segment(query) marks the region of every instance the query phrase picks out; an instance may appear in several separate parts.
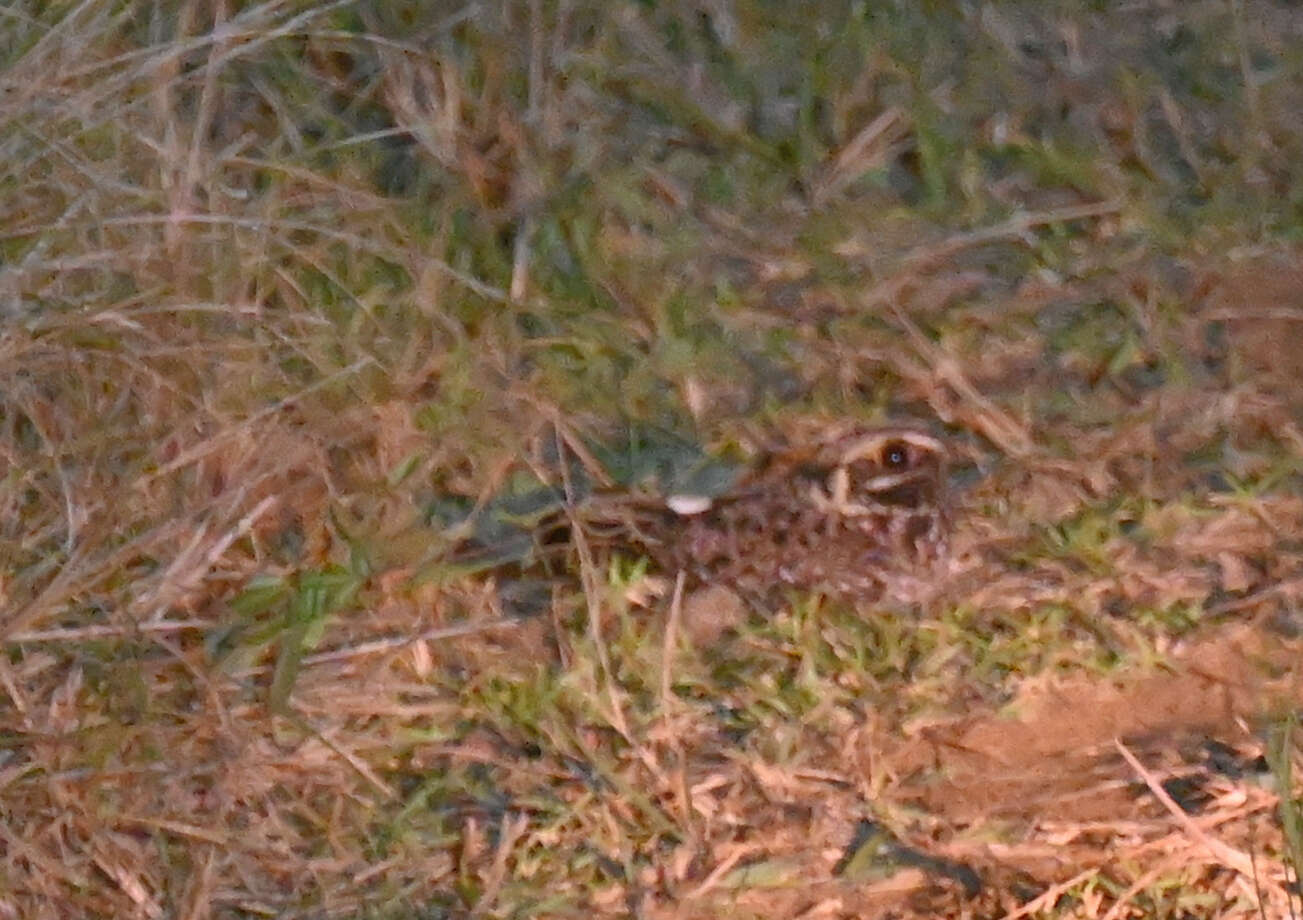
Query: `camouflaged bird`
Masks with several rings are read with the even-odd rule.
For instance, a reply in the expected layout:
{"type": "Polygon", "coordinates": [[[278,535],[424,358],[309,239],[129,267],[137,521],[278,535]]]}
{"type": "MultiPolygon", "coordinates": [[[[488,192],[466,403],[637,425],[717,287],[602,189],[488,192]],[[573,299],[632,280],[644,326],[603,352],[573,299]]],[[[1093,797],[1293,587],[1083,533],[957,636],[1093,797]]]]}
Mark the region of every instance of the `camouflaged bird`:
{"type": "MultiPolygon", "coordinates": [[[[799,447],[778,449],[747,470],[731,466],[676,442],[659,441],[652,449],[640,449],[637,467],[619,473],[620,490],[596,490],[577,468],[568,468],[569,502],[559,487],[540,485],[496,497],[473,524],[476,537],[463,543],[456,556],[467,569],[517,573],[499,584],[538,582],[538,576],[554,578],[572,567],[573,524],[581,523],[591,545],[649,558],[663,575],[687,574],[694,585],[724,586],[750,598],[769,598],[788,589],[817,593],[854,603],[876,601],[886,592],[911,595],[945,551],[947,523],[944,490],[946,453],[943,441],[916,427],[857,428],[830,433],[799,447]],[[635,486],[647,477],[655,482],[657,495],[635,486]]],[[[608,470],[619,464],[607,455],[608,470]]]]}
{"type": "Polygon", "coordinates": [[[820,593],[852,602],[877,600],[886,590],[921,580],[946,550],[946,515],[944,493],[946,450],[941,440],[917,428],[893,427],[849,431],[802,449],[777,453],[729,492],[709,500],[672,494],[665,504],[682,512],[666,519],[646,553],[670,573],[682,569],[704,583],[727,585],[746,595],[768,595],[785,588],[820,593]]]}

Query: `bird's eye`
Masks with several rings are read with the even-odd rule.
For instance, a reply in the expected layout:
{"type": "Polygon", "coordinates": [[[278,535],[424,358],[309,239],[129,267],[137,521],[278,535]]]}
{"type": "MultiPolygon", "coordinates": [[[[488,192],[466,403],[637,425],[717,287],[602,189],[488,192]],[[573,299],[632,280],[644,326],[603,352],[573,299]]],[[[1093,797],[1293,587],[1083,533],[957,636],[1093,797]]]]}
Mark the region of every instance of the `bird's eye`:
{"type": "Polygon", "coordinates": [[[886,447],[883,453],[883,462],[886,467],[890,469],[900,469],[904,467],[908,464],[909,455],[906,446],[901,444],[891,444],[886,447]]]}

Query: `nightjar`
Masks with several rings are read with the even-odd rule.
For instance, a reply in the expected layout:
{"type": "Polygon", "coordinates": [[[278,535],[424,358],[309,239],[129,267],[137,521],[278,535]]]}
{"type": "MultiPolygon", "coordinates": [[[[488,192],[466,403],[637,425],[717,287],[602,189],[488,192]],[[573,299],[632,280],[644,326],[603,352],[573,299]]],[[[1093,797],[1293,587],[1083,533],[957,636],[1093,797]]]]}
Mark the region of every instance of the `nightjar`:
{"type": "Polygon", "coordinates": [[[946,452],[941,440],[914,427],[859,429],[801,449],[775,454],[728,493],[711,500],[671,495],[666,504],[677,511],[646,544],[646,552],[667,572],[683,570],[700,582],[725,585],[746,595],[763,596],[787,588],[820,593],[852,602],[877,600],[886,590],[913,594],[905,588],[927,583],[929,570],[945,551],[947,523],[944,492],[946,452]]]}
{"type": "Polygon", "coordinates": [[[581,526],[589,547],[649,558],[660,573],[671,577],[683,571],[694,586],[718,586],[754,600],[768,600],[788,589],[816,593],[853,603],[875,601],[885,593],[904,599],[925,594],[933,566],[946,548],[945,446],[937,437],[913,426],[840,429],[795,448],[784,447],[742,471],[678,446],[656,458],[659,497],[637,488],[594,489],[577,464],[568,468],[565,489],[536,479],[496,497],[475,515],[443,517],[465,535],[439,563],[448,572],[493,572],[500,590],[535,590],[545,602],[549,584],[576,571],[574,526],[581,526]],[[705,486],[709,496],[693,491],[692,486],[705,486]]]}

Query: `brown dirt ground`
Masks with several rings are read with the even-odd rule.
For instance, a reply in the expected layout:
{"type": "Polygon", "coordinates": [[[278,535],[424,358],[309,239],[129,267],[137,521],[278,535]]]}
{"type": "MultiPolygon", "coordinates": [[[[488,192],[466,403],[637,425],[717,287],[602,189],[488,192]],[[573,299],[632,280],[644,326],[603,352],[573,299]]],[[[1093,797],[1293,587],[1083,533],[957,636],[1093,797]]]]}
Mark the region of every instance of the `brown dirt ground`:
{"type": "MultiPolygon", "coordinates": [[[[713,871],[693,873],[687,859],[669,862],[660,881],[673,896],[643,902],[648,917],[760,916],[783,917],[1022,916],[1055,907],[1067,886],[1132,868],[1137,881],[1179,871],[1192,891],[1235,865],[1246,872],[1229,887],[1261,896],[1268,916],[1288,916],[1282,867],[1259,856],[1264,847],[1278,845],[1274,791],[1251,781],[1201,773],[1195,760],[1202,744],[1218,742],[1250,759],[1262,753],[1261,714],[1296,707],[1303,696],[1292,669],[1300,647],[1269,628],[1237,624],[1173,650],[1166,667],[1145,675],[1077,676],[1029,681],[1010,704],[920,728],[907,737],[866,726],[848,732],[841,747],[813,760],[829,764],[827,769],[729,765],[692,776],[688,781],[694,808],[705,824],[737,821],[734,838],[711,847],[713,871]],[[833,877],[854,835],[861,796],[874,788],[878,804],[914,816],[915,835],[904,843],[928,858],[973,870],[983,887],[975,896],[942,869],[911,867],[848,879],[833,877]],[[1207,801],[1186,820],[1172,814],[1146,788],[1144,775],[1124,759],[1124,747],[1157,782],[1191,772],[1207,780],[1207,801]],[[755,805],[756,790],[769,805],[755,805]]],[[[1083,902],[1077,915],[1129,916],[1115,888],[1103,906],[1083,902]]],[[[1219,916],[1240,915],[1229,902],[1219,916]]],[[[1258,916],[1246,902],[1243,915],[1258,916]]]]}

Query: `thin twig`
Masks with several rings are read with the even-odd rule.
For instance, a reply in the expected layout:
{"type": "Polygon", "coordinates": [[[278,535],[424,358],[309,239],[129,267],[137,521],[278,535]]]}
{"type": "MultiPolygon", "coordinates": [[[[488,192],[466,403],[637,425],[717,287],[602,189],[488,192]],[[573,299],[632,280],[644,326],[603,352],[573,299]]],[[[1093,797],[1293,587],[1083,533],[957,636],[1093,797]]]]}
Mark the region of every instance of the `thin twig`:
{"type": "Polygon", "coordinates": [[[194,629],[208,629],[215,625],[212,620],[160,620],[124,625],[99,625],[51,629],[16,633],[4,638],[3,642],[11,644],[76,641],[141,634],[166,633],[194,629]]]}
{"type": "Polygon", "coordinates": [[[684,900],[689,902],[698,899],[717,886],[724,877],[745,857],[764,850],[764,845],[759,843],[740,844],[715,867],[699,885],[684,896],[684,900]]]}
{"type": "MultiPolygon", "coordinates": [[[[348,647],[305,656],[299,661],[302,667],[348,660],[354,658],[394,651],[422,641],[437,641],[470,635],[497,629],[518,628],[522,621],[508,616],[494,620],[465,623],[434,629],[412,636],[402,636],[375,640],[348,647]]],[[[259,665],[235,672],[229,676],[237,678],[245,678],[266,673],[272,668],[268,665],[259,665]]]]}
{"type": "Polygon", "coordinates": [[[375,362],[375,358],[367,357],[328,375],[292,394],[281,399],[235,424],[229,426],[181,453],[175,458],[139,481],[141,487],[186,466],[212,453],[222,444],[267,418],[277,415],[288,407],[296,404],[308,394],[331,385],[340,379],[354,374],[375,362]]]}
{"type": "Polygon", "coordinates": [[[1121,209],[1121,201],[1114,200],[1089,203],[1045,211],[1017,215],[999,224],[977,230],[956,234],[936,245],[920,247],[907,255],[903,264],[913,267],[938,261],[965,249],[995,241],[1020,237],[1027,231],[1035,227],[1105,216],[1116,213],[1121,209]]]}
{"type": "Polygon", "coordinates": [[[437,641],[500,629],[518,628],[522,621],[511,617],[504,617],[495,620],[465,623],[428,630],[415,636],[402,636],[370,641],[351,647],[306,656],[300,661],[303,666],[343,660],[389,651],[423,641],[437,641]]]}
{"type": "Polygon", "coordinates": [[[276,495],[268,495],[221,536],[211,542],[206,551],[202,549],[207,524],[198,527],[184,550],[177,555],[158,579],[149,601],[138,606],[153,609],[154,617],[160,619],[177,595],[196,588],[204,575],[212,570],[234,542],[248,535],[259,520],[280,501],[276,495]]]}
{"type": "Polygon", "coordinates": [[[673,665],[682,616],[683,596],[686,579],[686,571],[680,570],[676,579],[663,641],[661,669],[660,701],[662,726],[666,742],[674,756],[675,767],[672,779],[682,824],[695,838],[696,834],[693,819],[693,812],[686,774],[686,761],[676,722],[673,716],[675,699],[672,693],[672,681],[673,665]]]}
{"type": "Polygon", "coordinates": [[[1120,739],[1114,739],[1114,746],[1135,772],[1143,779],[1150,790],[1164,807],[1190,836],[1199,842],[1217,859],[1223,864],[1250,878],[1254,876],[1252,861],[1246,854],[1214,838],[1192,821],[1189,816],[1170,796],[1159,781],[1134,755],[1120,739]]]}
{"type": "Polygon", "coordinates": [[[528,817],[525,813],[514,814],[509,811],[503,815],[499,835],[498,844],[495,850],[493,863],[490,869],[481,894],[471,915],[482,916],[491,911],[505,881],[507,872],[507,859],[528,827],[528,817]]]}
{"type": "MultiPolygon", "coordinates": [[[[324,223],[283,219],[247,218],[197,213],[156,216],[140,215],[104,219],[98,223],[102,226],[146,226],[167,223],[209,225],[251,230],[258,232],[277,230],[287,233],[302,232],[313,234],[348,245],[357,251],[378,255],[392,260],[394,252],[360,235],[339,230],[324,223]]],[[[480,281],[442,260],[414,251],[411,255],[413,267],[433,268],[483,298],[507,305],[512,305],[508,292],[480,281]]],[[[0,234],[0,239],[15,238],[26,234],[18,232],[0,234]]]]}
{"type": "Polygon", "coordinates": [[[1018,215],[999,224],[973,231],[956,234],[936,244],[917,247],[902,258],[897,272],[868,291],[862,302],[871,305],[885,304],[894,305],[904,290],[914,283],[920,272],[965,249],[1007,239],[1020,239],[1029,230],[1039,226],[1103,216],[1115,213],[1122,207],[1118,200],[1085,204],[1040,212],[1018,215]]]}
{"type": "MultiPolygon", "coordinates": [[[[604,683],[610,705],[612,724],[626,740],[633,741],[625,718],[609,657],[601,631],[601,618],[602,608],[595,564],[582,523],[575,512],[573,487],[569,475],[569,465],[563,458],[560,467],[566,501],[565,511],[571,527],[571,536],[579,556],[581,583],[586,602],[589,635],[596,651],[601,672],[600,679],[604,683]]],[[[559,440],[566,438],[562,427],[557,421],[555,430],[559,440]]]]}
{"type": "Polygon", "coordinates": [[[1052,886],[1035,898],[1025,903],[1016,909],[1004,915],[1000,920],[1016,920],[1042,910],[1053,908],[1061,896],[1074,887],[1099,873],[1099,868],[1092,868],[1084,871],[1065,881],[1052,886]]]}
{"type": "Polygon", "coordinates": [[[676,579],[663,641],[661,668],[661,682],[660,686],[661,706],[663,717],[668,718],[672,695],[672,666],[682,614],[682,604],[686,573],[680,569],[676,579]]]}
{"type": "Polygon", "coordinates": [[[1110,908],[1099,920],[1118,920],[1128,909],[1134,897],[1152,883],[1174,869],[1187,868],[1195,863],[1183,852],[1174,854],[1171,858],[1159,863],[1146,872],[1142,873],[1126,890],[1119,894],[1110,908]]]}
{"type": "Polygon", "coordinates": [[[1280,320],[1303,323],[1303,310],[1286,307],[1259,307],[1241,310],[1225,308],[1210,311],[1202,315],[1203,319],[1221,321],[1256,320],[1280,320]]]}
{"type": "Polygon", "coordinates": [[[897,321],[905,330],[922,359],[961,397],[978,408],[978,421],[987,437],[1009,455],[1015,457],[1024,457],[1033,452],[1034,443],[1026,427],[1020,424],[984,395],[969,381],[956,360],[941,348],[930,342],[902,310],[893,303],[891,309],[897,321]]]}
{"type": "Polygon", "coordinates": [[[821,207],[866,172],[881,165],[892,146],[906,134],[908,126],[903,110],[893,105],[881,113],[842,148],[827,165],[813,190],[812,199],[815,206],[821,207]],[[870,156],[870,149],[877,147],[875,151],[870,156]]]}
{"type": "Polygon", "coordinates": [[[582,527],[572,511],[568,510],[572,528],[572,537],[580,559],[581,582],[586,601],[589,635],[596,652],[601,673],[600,678],[605,686],[610,704],[612,724],[627,740],[632,740],[619,699],[608,652],[601,631],[602,606],[597,582],[595,562],[582,527]]]}
{"type": "Polygon", "coordinates": [[[386,799],[393,800],[397,794],[375,772],[372,767],[351,750],[329,736],[321,729],[303,712],[291,706],[284,706],[278,714],[300,730],[315,738],[337,755],[361,777],[386,799]]]}

